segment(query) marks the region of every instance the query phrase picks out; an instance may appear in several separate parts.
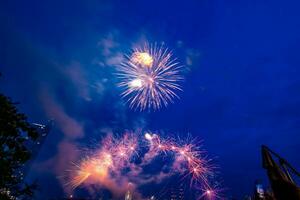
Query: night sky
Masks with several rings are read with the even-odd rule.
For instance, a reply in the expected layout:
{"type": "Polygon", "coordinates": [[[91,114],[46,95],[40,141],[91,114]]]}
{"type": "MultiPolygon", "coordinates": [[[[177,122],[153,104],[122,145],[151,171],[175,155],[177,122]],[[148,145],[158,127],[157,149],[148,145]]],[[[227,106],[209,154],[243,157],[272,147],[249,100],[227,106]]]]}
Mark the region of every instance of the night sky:
{"type": "Polygon", "coordinates": [[[208,0],[194,1],[113,1],[8,1],[2,0],[0,4],[0,71],[3,75],[0,79],[0,91],[19,103],[18,108],[27,114],[31,122],[46,123],[48,119],[54,119],[54,127],[47,138],[29,175],[29,179],[38,179],[42,194],[51,197],[64,197],[62,185],[57,177],[66,169],[71,161],[78,158],[78,147],[90,145],[104,134],[111,131],[120,133],[126,130],[134,130],[138,129],[160,131],[166,135],[171,134],[183,137],[189,134],[200,139],[209,157],[214,160],[225,189],[225,196],[240,198],[247,194],[252,193],[255,180],[260,178],[264,184],[269,184],[261,164],[260,145],[265,144],[288,160],[296,169],[300,169],[299,149],[300,141],[300,23],[299,1],[259,0],[233,1],[208,0]],[[183,92],[179,92],[180,99],[173,104],[156,112],[136,112],[130,109],[120,97],[121,90],[116,86],[118,81],[115,75],[115,66],[119,64],[124,53],[128,53],[134,45],[141,44],[145,41],[163,43],[171,49],[185,67],[184,73],[183,92]]]}

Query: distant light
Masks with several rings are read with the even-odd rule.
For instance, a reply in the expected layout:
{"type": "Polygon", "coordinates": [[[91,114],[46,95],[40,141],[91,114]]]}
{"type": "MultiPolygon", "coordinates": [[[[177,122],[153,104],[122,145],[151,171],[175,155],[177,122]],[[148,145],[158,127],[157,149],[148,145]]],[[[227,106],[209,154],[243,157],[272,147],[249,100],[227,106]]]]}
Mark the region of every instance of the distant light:
{"type": "Polygon", "coordinates": [[[212,194],[211,190],[207,190],[206,192],[209,196],[210,195],[212,194]]]}

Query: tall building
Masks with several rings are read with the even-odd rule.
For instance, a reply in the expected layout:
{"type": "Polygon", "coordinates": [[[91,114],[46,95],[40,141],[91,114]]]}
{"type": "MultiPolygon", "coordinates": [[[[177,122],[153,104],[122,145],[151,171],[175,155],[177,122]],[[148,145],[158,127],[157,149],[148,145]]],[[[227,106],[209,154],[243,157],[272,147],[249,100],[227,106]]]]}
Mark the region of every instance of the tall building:
{"type": "Polygon", "coordinates": [[[38,133],[39,133],[39,137],[37,139],[33,144],[28,144],[30,145],[31,153],[31,160],[33,160],[37,157],[40,150],[48,135],[53,125],[53,121],[51,120],[49,120],[46,125],[37,123],[32,123],[32,126],[37,129],[38,133]]]}
{"type": "Polygon", "coordinates": [[[184,200],[184,184],[182,183],[177,186],[175,185],[171,188],[170,193],[170,200],[184,200]]]}
{"type": "Polygon", "coordinates": [[[31,157],[29,161],[25,164],[22,171],[23,171],[23,177],[27,177],[26,176],[30,169],[32,165],[36,159],[37,158],[42,146],[44,143],[53,125],[53,121],[51,120],[49,120],[46,125],[37,123],[33,123],[31,124],[33,128],[35,128],[38,132],[39,134],[37,139],[33,141],[31,140],[25,142],[26,147],[31,151],[31,157]]]}

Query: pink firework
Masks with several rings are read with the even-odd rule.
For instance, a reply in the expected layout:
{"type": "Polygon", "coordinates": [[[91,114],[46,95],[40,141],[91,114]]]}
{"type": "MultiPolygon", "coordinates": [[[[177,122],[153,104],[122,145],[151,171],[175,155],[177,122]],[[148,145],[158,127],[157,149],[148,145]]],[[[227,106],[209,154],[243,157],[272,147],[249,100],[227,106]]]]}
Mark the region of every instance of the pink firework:
{"type": "Polygon", "coordinates": [[[217,182],[214,182],[214,184],[208,185],[202,185],[199,187],[195,187],[202,192],[201,193],[198,197],[197,200],[223,200],[227,199],[223,197],[222,193],[223,193],[225,189],[221,187],[221,184],[217,182]]]}
{"type": "Polygon", "coordinates": [[[172,52],[162,46],[152,45],[145,44],[143,47],[134,49],[130,55],[125,55],[125,61],[117,69],[117,75],[120,81],[119,86],[124,89],[124,90],[121,96],[126,99],[130,107],[142,111],[147,109],[159,110],[162,106],[166,106],[170,103],[173,103],[173,99],[179,97],[175,92],[182,90],[179,83],[184,79],[181,73],[182,66],[179,63],[176,58],[173,57],[172,52]]]}
{"type": "Polygon", "coordinates": [[[191,186],[195,182],[201,182],[208,185],[207,176],[212,174],[212,167],[209,163],[210,160],[203,156],[203,152],[199,150],[199,145],[191,143],[186,143],[182,145],[178,144],[175,140],[171,138],[165,139],[161,138],[156,134],[146,133],[145,138],[150,142],[150,148],[157,156],[157,152],[170,153],[174,153],[176,159],[175,164],[180,164],[185,166],[185,168],[180,170],[186,177],[190,175],[191,179],[191,186]]]}
{"type": "Polygon", "coordinates": [[[190,142],[177,141],[173,138],[164,139],[157,134],[153,134],[149,132],[144,134],[144,138],[140,138],[137,134],[129,133],[124,134],[122,137],[116,137],[109,135],[102,139],[100,147],[92,152],[90,155],[81,160],[78,164],[74,164],[73,170],[68,171],[71,175],[66,185],[71,187],[72,190],[81,185],[88,184],[97,184],[104,187],[116,189],[120,184],[130,183],[136,185],[141,185],[149,183],[153,181],[162,180],[177,174],[181,174],[183,178],[191,178],[191,186],[199,184],[203,185],[203,188],[210,188],[208,179],[207,178],[213,171],[206,158],[202,156],[203,152],[200,151],[198,146],[190,142]],[[142,169],[149,164],[153,163],[158,155],[173,156],[174,160],[169,165],[170,169],[168,173],[160,173],[146,177],[142,169]],[[139,161],[136,163],[136,157],[139,161]],[[147,151],[142,153],[145,149],[147,151]]]}

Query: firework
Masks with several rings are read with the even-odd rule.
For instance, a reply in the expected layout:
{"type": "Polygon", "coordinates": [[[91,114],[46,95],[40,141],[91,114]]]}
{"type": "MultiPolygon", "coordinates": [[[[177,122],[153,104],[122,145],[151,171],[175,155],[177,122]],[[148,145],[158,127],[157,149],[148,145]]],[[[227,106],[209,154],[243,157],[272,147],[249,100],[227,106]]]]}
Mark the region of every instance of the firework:
{"type": "Polygon", "coordinates": [[[209,200],[224,199],[226,198],[223,198],[222,194],[224,191],[224,190],[220,185],[220,183],[216,182],[215,183],[210,185],[202,186],[199,188],[202,193],[198,198],[198,200],[206,199],[209,200]]]}
{"type": "Polygon", "coordinates": [[[139,185],[145,184],[157,179],[169,177],[176,174],[182,174],[183,179],[189,177],[192,183],[201,183],[206,190],[213,191],[208,181],[207,176],[212,172],[210,167],[206,158],[202,156],[203,152],[199,150],[199,146],[191,142],[176,141],[174,138],[163,138],[158,135],[148,132],[144,134],[144,138],[139,138],[139,136],[135,134],[127,133],[120,137],[116,137],[109,135],[102,140],[100,148],[96,149],[91,154],[80,161],[79,164],[74,164],[74,169],[67,172],[71,172],[71,180],[68,181],[66,185],[74,189],[79,186],[88,183],[98,184],[104,186],[111,187],[113,181],[117,185],[123,182],[139,185]],[[165,156],[173,156],[174,160],[170,165],[170,172],[162,176],[160,172],[155,178],[155,175],[147,176],[143,176],[143,167],[154,162],[156,157],[162,154],[165,156]],[[146,180],[142,178],[154,176],[154,179],[146,180]],[[143,153],[139,153],[143,149],[147,151],[143,153]],[[136,157],[140,162],[135,162],[136,157]]]}
{"type": "Polygon", "coordinates": [[[141,111],[147,109],[152,110],[150,109],[159,110],[162,106],[166,106],[170,103],[173,103],[173,98],[178,98],[177,91],[182,90],[179,84],[183,79],[181,72],[182,66],[178,63],[176,58],[173,57],[172,52],[162,46],[152,45],[146,45],[141,48],[134,49],[131,55],[126,55],[125,60],[117,69],[118,73],[117,74],[120,80],[119,86],[124,89],[121,96],[127,100],[131,108],[139,109],[141,111]]]}
{"type": "Polygon", "coordinates": [[[212,174],[212,166],[209,165],[209,160],[202,156],[203,152],[198,149],[197,144],[189,143],[182,145],[180,145],[173,140],[175,139],[164,139],[160,138],[157,134],[152,134],[146,133],[145,138],[150,142],[150,146],[157,152],[162,152],[164,153],[173,152],[177,158],[179,162],[184,163],[186,167],[183,173],[185,173],[185,176],[191,175],[191,185],[194,181],[198,182],[200,181],[205,184],[208,184],[207,176],[212,174]]]}

